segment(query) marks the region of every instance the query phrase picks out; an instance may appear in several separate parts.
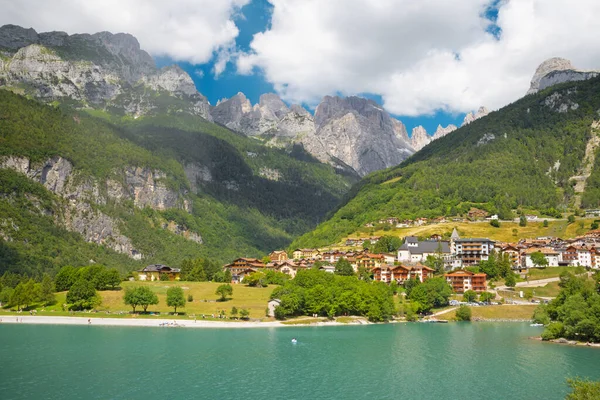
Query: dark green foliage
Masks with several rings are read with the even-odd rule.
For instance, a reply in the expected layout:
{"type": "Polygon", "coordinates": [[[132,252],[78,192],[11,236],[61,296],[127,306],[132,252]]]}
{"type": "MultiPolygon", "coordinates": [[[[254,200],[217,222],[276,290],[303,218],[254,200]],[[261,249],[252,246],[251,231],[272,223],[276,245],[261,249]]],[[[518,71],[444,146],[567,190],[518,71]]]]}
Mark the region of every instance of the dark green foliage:
{"type": "Polygon", "coordinates": [[[335,267],[335,274],[345,276],[350,276],[354,275],[354,271],[352,266],[350,262],[344,258],[342,257],[336,262],[335,267]]]}
{"type": "Polygon", "coordinates": [[[532,263],[533,263],[535,267],[545,267],[548,265],[548,261],[542,252],[535,252],[530,255],[532,263]]]}
{"type": "Polygon", "coordinates": [[[516,283],[516,279],[515,274],[511,272],[512,273],[507,274],[505,278],[505,285],[509,287],[515,287],[516,283]]]}
{"type": "Polygon", "coordinates": [[[572,214],[568,216],[568,220],[567,218],[569,224],[570,224],[574,223],[576,219],[575,220],[575,215],[572,214]]]}
{"type": "Polygon", "coordinates": [[[290,316],[318,314],[332,318],[339,315],[359,315],[368,317],[371,321],[381,321],[388,320],[395,312],[392,294],[387,285],[380,283],[369,283],[360,280],[355,276],[341,276],[314,269],[299,271],[294,279],[287,282],[272,292],[271,299],[281,299],[281,304],[275,308],[275,318],[282,319],[290,316]]]}
{"type": "Polygon", "coordinates": [[[573,391],[565,396],[565,400],[593,400],[600,399],[600,382],[581,379],[579,378],[574,379],[567,379],[567,383],[572,390],[573,391]]]}
{"type": "Polygon", "coordinates": [[[54,294],[55,290],[55,286],[52,280],[49,275],[45,274],[40,285],[39,290],[39,294],[38,292],[40,302],[44,303],[45,305],[49,305],[55,303],[55,296],[54,294]]]}
{"type": "Polygon", "coordinates": [[[134,314],[137,306],[141,306],[144,312],[146,312],[149,305],[155,305],[159,303],[158,296],[154,293],[150,287],[146,286],[137,286],[139,287],[132,288],[130,287],[126,289],[123,299],[125,304],[132,306],[134,314]]]}
{"type": "Polygon", "coordinates": [[[524,227],[528,226],[527,225],[527,219],[524,214],[519,217],[519,226],[524,227]]]}
{"type": "MultiPolygon", "coordinates": [[[[267,148],[256,141],[196,117],[180,115],[156,115],[133,120],[98,110],[89,110],[89,114],[64,107],[58,108],[43,105],[6,91],[0,91],[0,156],[9,155],[29,158],[34,164],[58,155],[68,159],[83,179],[90,177],[102,183],[107,179],[122,180],[119,170],[131,166],[165,172],[164,183],[190,202],[192,213],[177,209],[160,211],[139,209],[126,201],[116,204],[97,205],[100,211],[121,221],[119,229],[144,256],[144,262],[134,260],[103,247],[86,243],[81,236],[58,227],[54,220],[65,208],[64,200],[24,176],[9,170],[0,170],[0,191],[9,195],[0,199],[0,220],[12,220],[19,229],[9,233],[13,241],[0,240],[0,272],[18,271],[40,279],[44,272],[54,275],[63,265],[83,266],[92,260],[125,273],[151,263],[178,265],[185,259],[205,258],[223,263],[241,254],[260,256],[274,248],[286,247],[294,237],[314,227],[338,202],[354,178],[337,174],[333,168],[304,155],[298,148],[291,153],[281,149],[267,148]],[[203,245],[192,242],[161,227],[171,221],[202,237],[203,245]],[[210,180],[189,183],[183,168],[188,165],[212,171],[210,180]],[[264,178],[260,172],[266,169],[276,171],[281,175],[277,181],[264,178]]],[[[209,272],[205,266],[206,279],[210,280],[217,271],[209,272]]],[[[204,276],[196,274],[193,280],[203,280],[204,276]]]]}
{"type": "Polygon", "coordinates": [[[495,294],[490,292],[484,292],[480,294],[479,299],[482,302],[489,302],[491,301],[495,298],[495,294]]]}
{"type": "Polygon", "coordinates": [[[421,284],[421,282],[420,280],[411,278],[411,279],[406,280],[404,283],[404,285],[406,293],[407,296],[410,297],[412,290],[417,286],[421,284]]]}
{"type": "Polygon", "coordinates": [[[216,294],[220,296],[220,301],[225,301],[227,300],[227,296],[232,296],[233,292],[233,288],[229,283],[218,286],[217,289],[215,293],[216,294]]]}
{"type": "Polygon", "coordinates": [[[66,300],[69,305],[69,309],[74,310],[86,310],[94,308],[102,302],[94,287],[93,283],[83,278],[79,278],[71,287],[67,293],[66,300]]]}
{"type": "Polygon", "coordinates": [[[499,220],[495,219],[490,221],[490,225],[493,227],[498,228],[501,226],[499,220]]]}
{"type": "Polygon", "coordinates": [[[544,220],[543,223],[543,227],[548,227],[549,225],[549,224],[548,220],[544,220]]]}
{"type": "Polygon", "coordinates": [[[403,243],[402,239],[398,237],[394,236],[382,236],[373,247],[373,252],[378,253],[391,253],[396,252],[403,243]]]}
{"type": "Polygon", "coordinates": [[[471,290],[468,290],[464,292],[463,296],[463,300],[466,302],[472,302],[476,300],[477,298],[477,294],[475,291],[471,290]]]}
{"type": "MultiPolygon", "coordinates": [[[[581,167],[592,123],[600,106],[600,77],[582,82],[573,82],[553,87],[537,94],[525,97],[432,143],[398,166],[369,175],[351,189],[346,201],[328,220],[292,243],[291,247],[315,247],[337,242],[342,238],[359,230],[367,223],[392,216],[404,219],[465,214],[472,205],[494,214],[501,211],[504,219],[512,208],[534,208],[546,213],[566,208],[574,194],[570,179],[581,167]],[[556,92],[563,102],[571,101],[579,105],[579,109],[560,114],[545,104],[545,99],[556,92]],[[552,168],[560,160],[560,169],[552,168]]],[[[583,205],[600,205],[600,168],[594,168],[595,183],[587,186],[583,205]]]]}
{"type": "Polygon", "coordinates": [[[170,307],[174,307],[174,312],[176,313],[178,307],[185,307],[185,300],[184,293],[182,288],[178,286],[174,286],[167,289],[167,305],[170,307]]]}
{"type": "Polygon", "coordinates": [[[560,277],[560,291],[557,297],[547,305],[540,305],[536,311],[535,319],[545,319],[544,313],[552,321],[546,328],[542,335],[543,340],[548,340],[562,337],[579,341],[600,342],[600,295],[595,281],[589,279],[585,276],[577,276],[565,271],[560,277]]]}
{"type": "Polygon", "coordinates": [[[472,316],[472,312],[470,307],[463,305],[461,305],[456,311],[456,319],[459,321],[470,321],[472,316]]]}
{"type": "Polygon", "coordinates": [[[76,278],[76,268],[69,266],[63,266],[60,270],[56,276],[55,281],[56,290],[59,292],[69,290],[75,282],[76,278]]]}
{"type": "Polygon", "coordinates": [[[596,230],[600,227],[599,226],[598,222],[594,221],[594,223],[593,221],[590,227],[591,230],[596,230]]]}
{"type": "Polygon", "coordinates": [[[242,282],[251,287],[267,287],[268,285],[266,281],[266,277],[264,273],[260,272],[253,272],[253,273],[246,275],[243,280],[244,281],[242,282]]]}
{"type": "Polygon", "coordinates": [[[421,313],[430,311],[433,307],[442,307],[448,305],[448,300],[452,293],[452,288],[443,277],[430,278],[424,282],[413,287],[408,298],[419,306],[417,312],[421,313]]]}
{"type": "Polygon", "coordinates": [[[250,315],[250,314],[249,310],[245,309],[246,308],[240,310],[240,318],[244,320],[248,320],[250,315]]]}

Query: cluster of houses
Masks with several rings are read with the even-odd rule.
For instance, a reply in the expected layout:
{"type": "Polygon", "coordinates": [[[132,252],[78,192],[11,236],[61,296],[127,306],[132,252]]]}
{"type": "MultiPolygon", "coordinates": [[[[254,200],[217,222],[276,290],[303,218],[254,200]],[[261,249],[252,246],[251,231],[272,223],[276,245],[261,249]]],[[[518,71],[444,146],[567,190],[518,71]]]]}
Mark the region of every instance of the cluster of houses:
{"type": "Polygon", "coordinates": [[[500,252],[510,254],[515,268],[522,270],[534,267],[536,266],[531,256],[534,253],[540,253],[545,257],[548,267],[559,266],[581,266],[589,268],[600,269],[600,230],[593,230],[578,238],[564,240],[559,238],[549,237],[542,237],[534,239],[526,239],[522,240],[517,243],[497,243],[500,252]]]}

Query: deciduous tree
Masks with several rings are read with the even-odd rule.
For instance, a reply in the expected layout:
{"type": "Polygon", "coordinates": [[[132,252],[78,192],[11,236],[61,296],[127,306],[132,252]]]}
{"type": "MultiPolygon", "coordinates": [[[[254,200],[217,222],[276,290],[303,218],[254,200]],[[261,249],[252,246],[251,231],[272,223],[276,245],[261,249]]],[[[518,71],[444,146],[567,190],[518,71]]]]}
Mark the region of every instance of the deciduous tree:
{"type": "Polygon", "coordinates": [[[184,293],[182,288],[178,286],[171,286],[167,291],[167,305],[170,307],[174,307],[174,312],[176,313],[178,307],[185,307],[185,300],[184,293]]]}
{"type": "Polygon", "coordinates": [[[229,284],[225,284],[218,286],[215,293],[216,294],[221,296],[219,300],[221,301],[225,301],[226,300],[228,295],[231,296],[233,292],[233,287],[229,284]]]}

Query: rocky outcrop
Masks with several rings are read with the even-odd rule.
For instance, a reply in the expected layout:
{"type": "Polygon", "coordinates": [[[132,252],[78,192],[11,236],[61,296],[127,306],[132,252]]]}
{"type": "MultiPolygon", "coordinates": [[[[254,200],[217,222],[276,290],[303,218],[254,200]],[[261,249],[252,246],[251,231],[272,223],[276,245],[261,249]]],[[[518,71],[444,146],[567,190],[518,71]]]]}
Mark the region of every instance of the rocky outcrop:
{"type": "Polygon", "coordinates": [[[307,133],[314,130],[314,123],[311,114],[299,105],[293,105],[289,107],[274,93],[260,95],[259,103],[253,106],[244,94],[240,92],[231,98],[221,100],[211,111],[211,115],[215,122],[219,123],[231,129],[245,134],[249,136],[266,135],[274,135],[278,137],[295,137],[300,134],[307,133]]]}
{"type": "Polygon", "coordinates": [[[432,135],[432,140],[436,140],[447,135],[448,134],[456,130],[457,128],[454,124],[450,124],[445,128],[440,125],[438,125],[438,126],[433,136],[432,135]]]}
{"type": "Polygon", "coordinates": [[[179,67],[173,66],[157,70],[153,59],[141,49],[137,40],[129,34],[102,32],[93,35],[83,34],[69,35],[63,32],[51,32],[38,34],[32,29],[26,29],[12,25],[0,26],[0,86],[29,94],[46,101],[73,99],[82,107],[87,107],[119,109],[136,117],[155,111],[162,111],[186,113],[212,120],[207,99],[198,92],[190,76],[179,67]],[[164,94],[173,97],[173,101],[157,100],[157,94],[164,94]]]}
{"type": "MultiPolygon", "coordinates": [[[[115,172],[115,176],[121,175],[122,180],[108,179],[104,182],[98,182],[91,178],[83,176],[76,171],[68,160],[59,156],[50,158],[40,163],[33,163],[26,157],[7,156],[0,159],[0,167],[14,170],[43,185],[49,190],[67,201],[61,208],[62,212],[55,216],[56,222],[71,231],[81,234],[87,241],[106,246],[118,252],[126,254],[133,258],[142,258],[141,253],[135,249],[130,239],[119,232],[120,221],[100,211],[95,205],[103,205],[109,200],[117,202],[132,201],[134,205],[141,208],[148,207],[159,210],[170,208],[182,208],[190,212],[190,206],[180,194],[167,186],[167,176],[161,171],[138,167],[127,167],[121,172],[115,172]]],[[[203,240],[198,233],[180,227],[173,232],[201,244],[203,240]]],[[[185,172],[199,179],[207,179],[206,171],[199,167],[188,167],[185,172]]]]}
{"type": "Polygon", "coordinates": [[[415,152],[405,139],[406,135],[405,127],[398,121],[394,119],[378,105],[373,101],[357,97],[349,97],[345,98],[326,96],[316,109],[314,118],[316,130],[314,135],[307,135],[300,140],[306,149],[324,161],[338,160],[354,169],[359,175],[363,176],[371,172],[397,165],[415,152]],[[323,160],[326,156],[330,160],[323,160]]]}
{"type": "Polygon", "coordinates": [[[487,116],[490,112],[486,107],[482,106],[475,113],[471,112],[467,113],[465,117],[461,126],[464,126],[474,121],[483,117],[487,116]]]}
{"type": "Polygon", "coordinates": [[[593,70],[591,71],[580,70],[575,68],[569,60],[562,58],[555,57],[547,60],[540,64],[536,70],[531,82],[530,87],[526,94],[532,94],[557,84],[574,81],[580,81],[590,79],[599,75],[600,71],[593,70]]]}
{"type": "Polygon", "coordinates": [[[413,128],[411,135],[411,146],[417,151],[421,149],[431,142],[431,137],[427,133],[424,127],[420,126],[416,126],[418,127],[413,128]]]}

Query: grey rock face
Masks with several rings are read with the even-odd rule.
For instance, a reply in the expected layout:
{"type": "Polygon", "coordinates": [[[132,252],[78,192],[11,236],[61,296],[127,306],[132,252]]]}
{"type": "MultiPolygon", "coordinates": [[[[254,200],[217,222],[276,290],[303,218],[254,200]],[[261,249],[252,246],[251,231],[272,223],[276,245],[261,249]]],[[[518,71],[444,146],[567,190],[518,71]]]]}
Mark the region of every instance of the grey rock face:
{"type": "Polygon", "coordinates": [[[490,112],[486,107],[482,106],[481,106],[476,113],[469,112],[466,115],[461,126],[464,126],[480,118],[487,116],[490,112]]]}
{"type": "Polygon", "coordinates": [[[584,71],[575,68],[569,60],[562,58],[555,57],[547,60],[540,64],[536,70],[531,82],[530,87],[526,94],[533,94],[539,91],[560,83],[585,80],[590,79],[599,75],[600,71],[584,71]]]}
{"type": "Polygon", "coordinates": [[[354,169],[359,175],[363,176],[371,172],[397,165],[415,152],[405,138],[405,128],[399,121],[395,120],[373,101],[357,97],[349,97],[345,98],[326,96],[316,109],[315,116],[316,131],[314,135],[308,135],[301,140],[307,150],[313,152],[318,158],[323,159],[325,155],[331,159],[338,160],[354,169]]]}
{"type": "Polygon", "coordinates": [[[239,93],[231,98],[220,101],[210,112],[215,121],[233,130],[252,136],[270,134],[281,137],[293,137],[305,131],[313,129],[312,118],[308,112],[301,107],[296,105],[290,108],[275,94],[271,93],[261,95],[259,103],[253,106],[243,93],[239,93]]]}
{"type": "Polygon", "coordinates": [[[249,136],[270,134],[275,136],[268,143],[272,145],[295,143],[301,143],[304,149],[323,162],[327,162],[342,168],[351,168],[360,175],[395,165],[401,162],[414,152],[410,145],[405,126],[399,121],[392,118],[374,102],[357,97],[344,98],[327,96],[318,106],[314,118],[309,112],[299,105],[288,106],[275,94],[265,94],[260,97],[259,103],[253,106],[243,93],[239,93],[231,98],[220,101],[211,111],[214,121],[249,136]]]}
{"type": "Polygon", "coordinates": [[[38,34],[33,30],[10,25],[0,27],[0,59],[0,86],[11,88],[27,88],[27,92],[42,100],[51,101],[69,98],[78,101],[82,107],[94,106],[99,108],[108,107],[122,109],[124,113],[136,116],[143,115],[165,106],[156,101],[156,92],[165,93],[174,98],[173,105],[167,111],[197,115],[212,121],[207,99],[198,92],[190,76],[178,67],[166,67],[158,71],[151,56],[141,49],[136,38],[128,34],[103,32],[92,35],[84,34],[68,35],[63,32],[51,32],[38,34]]]}

